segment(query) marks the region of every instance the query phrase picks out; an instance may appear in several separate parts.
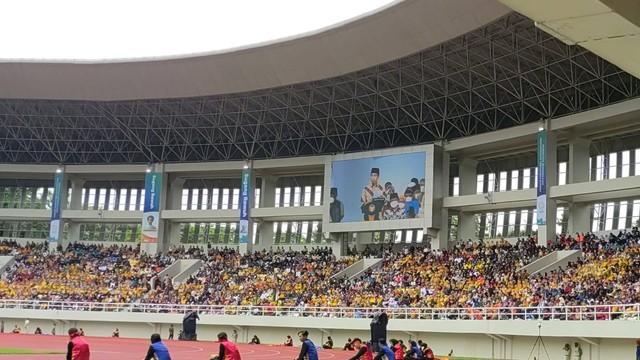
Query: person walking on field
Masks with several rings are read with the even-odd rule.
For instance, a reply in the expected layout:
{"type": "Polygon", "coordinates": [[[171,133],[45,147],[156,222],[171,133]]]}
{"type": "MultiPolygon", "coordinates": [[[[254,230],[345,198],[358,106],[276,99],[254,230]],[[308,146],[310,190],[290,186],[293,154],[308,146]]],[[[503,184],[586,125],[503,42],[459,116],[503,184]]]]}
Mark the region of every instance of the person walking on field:
{"type": "Polygon", "coordinates": [[[69,328],[68,332],[70,340],[68,343],[66,360],[90,360],[90,349],[89,345],[80,335],[80,333],[77,328],[69,328]]]}

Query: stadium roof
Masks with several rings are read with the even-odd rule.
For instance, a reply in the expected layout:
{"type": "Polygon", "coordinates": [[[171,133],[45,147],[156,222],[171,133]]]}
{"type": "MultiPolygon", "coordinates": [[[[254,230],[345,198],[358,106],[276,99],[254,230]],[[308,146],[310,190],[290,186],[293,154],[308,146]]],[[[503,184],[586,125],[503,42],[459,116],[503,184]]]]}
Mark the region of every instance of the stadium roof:
{"type": "MultiPolygon", "coordinates": [[[[640,96],[639,80],[581,47],[567,45],[536,28],[532,22],[520,15],[512,13],[464,34],[403,57],[341,75],[265,89],[198,97],[111,101],[14,99],[0,100],[0,163],[144,163],[258,159],[367,150],[453,139],[574,113],[640,96]]],[[[24,85],[38,87],[38,82],[24,85]]]]}

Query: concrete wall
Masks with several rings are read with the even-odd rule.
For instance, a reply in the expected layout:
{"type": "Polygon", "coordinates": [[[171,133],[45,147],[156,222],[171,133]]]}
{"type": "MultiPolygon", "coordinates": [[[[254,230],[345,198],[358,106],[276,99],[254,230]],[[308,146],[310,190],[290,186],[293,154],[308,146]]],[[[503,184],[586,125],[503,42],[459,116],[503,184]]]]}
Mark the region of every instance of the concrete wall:
{"type": "Polygon", "coordinates": [[[15,263],[15,261],[14,256],[0,256],[0,276],[11,266],[15,263]]]}
{"type": "Polygon", "coordinates": [[[383,260],[374,258],[372,259],[364,259],[360,260],[348,267],[342,271],[332,276],[332,278],[339,278],[346,277],[350,279],[358,276],[371,267],[380,264],[383,260]]]}
{"type": "Polygon", "coordinates": [[[186,260],[178,260],[179,266],[182,271],[173,278],[174,283],[179,283],[186,280],[194,273],[203,266],[203,260],[196,260],[188,259],[186,260]]]}
{"type": "MultiPolygon", "coordinates": [[[[408,340],[421,339],[428,342],[438,354],[446,354],[453,348],[454,355],[475,357],[494,358],[527,359],[538,334],[538,322],[524,320],[502,321],[467,320],[413,320],[393,319],[389,321],[388,336],[408,340]]],[[[336,346],[340,346],[350,337],[370,338],[369,319],[296,317],[278,317],[211,315],[202,315],[197,329],[200,340],[211,341],[219,331],[239,330],[239,341],[246,342],[255,334],[266,344],[283,342],[286,335],[294,335],[299,329],[308,329],[312,340],[317,344],[323,343],[329,334],[334,339],[336,346]]],[[[120,329],[121,336],[147,338],[151,332],[159,332],[167,337],[169,323],[181,329],[182,314],[168,314],[39,310],[23,310],[0,308],[0,320],[5,320],[5,331],[12,329],[15,324],[23,327],[25,319],[30,318],[30,334],[39,326],[46,333],[50,333],[54,320],[58,323],[57,330],[59,334],[74,326],[83,328],[89,336],[110,336],[116,327],[120,329]]],[[[544,321],[541,327],[544,342],[551,359],[562,359],[562,346],[566,343],[580,342],[584,352],[583,359],[595,360],[616,359],[632,359],[635,349],[635,340],[638,336],[637,323],[633,321],[616,320],[612,321],[544,321]]]]}
{"type": "Polygon", "coordinates": [[[564,250],[560,251],[555,251],[542,257],[527,265],[517,270],[520,271],[525,271],[532,276],[539,273],[565,266],[570,262],[575,262],[578,258],[582,256],[582,252],[578,250],[564,250]]]}

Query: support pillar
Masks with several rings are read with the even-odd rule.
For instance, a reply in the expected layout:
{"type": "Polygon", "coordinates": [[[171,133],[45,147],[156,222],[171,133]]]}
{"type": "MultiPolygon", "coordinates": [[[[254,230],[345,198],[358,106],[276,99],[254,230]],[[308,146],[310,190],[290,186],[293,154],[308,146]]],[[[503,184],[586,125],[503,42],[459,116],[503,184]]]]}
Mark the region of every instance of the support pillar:
{"type": "MultiPolygon", "coordinates": [[[[182,193],[184,188],[185,178],[175,178],[170,180],[169,193],[167,197],[167,204],[166,209],[177,210],[182,210],[182,193]]],[[[180,231],[180,223],[168,221],[166,223],[167,231],[165,232],[168,236],[167,242],[168,246],[175,245],[180,245],[181,236],[180,231]]]]}
{"type": "MultiPolygon", "coordinates": [[[[589,173],[590,151],[591,141],[583,138],[575,138],[570,140],[569,145],[569,154],[567,184],[581,183],[589,181],[589,173]]],[[[586,232],[590,230],[590,206],[586,203],[571,203],[569,206],[569,213],[568,234],[574,234],[577,232],[586,232]]]]}
{"type": "MultiPolygon", "coordinates": [[[[556,235],[557,209],[556,201],[549,198],[551,187],[557,185],[557,135],[554,131],[542,130],[538,136],[538,177],[537,181],[538,193],[537,209],[538,237],[538,245],[546,245],[548,241],[555,241],[556,235]],[[544,197],[540,196],[542,187],[543,189],[544,197]],[[544,137],[546,141],[542,140],[544,137]]],[[[545,128],[550,129],[550,123],[548,120],[545,128]]]]}
{"type": "MultiPolygon", "coordinates": [[[[85,183],[85,179],[73,178],[72,177],[71,181],[71,197],[69,207],[69,209],[74,210],[82,210],[82,191],[85,183]]],[[[66,221],[68,224],[68,234],[66,239],[61,239],[60,244],[65,248],[70,243],[83,240],[80,232],[81,224],[76,222],[70,221],[66,221]]]]}
{"type": "MultiPolygon", "coordinates": [[[[477,167],[478,161],[471,158],[460,158],[459,163],[459,196],[474,195],[477,193],[477,167]]],[[[476,233],[475,214],[468,212],[460,212],[458,216],[458,234],[457,238],[465,241],[472,240],[476,240],[476,233]]]]}
{"type": "MultiPolygon", "coordinates": [[[[275,207],[275,191],[278,178],[274,176],[266,175],[262,175],[261,178],[260,205],[261,208],[271,208],[275,207]]],[[[255,249],[270,249],[274,244],[274,231],[273,227],[274,222],[261,220],[259,229],[260,233],[259,238],[259,244],[255,249]]]]}
{"type": "Polygon", "coordinates": [[[448,249],[449,232],[450,228],[449,223],[449,210],[443,206],[443,200],[450,195],[450,156],[441,146],[435,146],[434,161],[434,180],[433,227],[439,230],[426,228],[423,229],[423,234],[428,235],[430,239],[430,249],[448,249]],[[440,171],[436,170],[440,167],[440,171]]]}

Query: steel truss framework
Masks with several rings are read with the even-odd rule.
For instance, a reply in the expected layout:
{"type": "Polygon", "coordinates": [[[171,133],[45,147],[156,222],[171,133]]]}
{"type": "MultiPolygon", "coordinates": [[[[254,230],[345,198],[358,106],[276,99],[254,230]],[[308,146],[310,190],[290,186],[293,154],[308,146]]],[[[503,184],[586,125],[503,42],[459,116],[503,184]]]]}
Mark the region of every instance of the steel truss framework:
{"type": "Polygon", "coordinates": [[[447,42],[406,57],[350,74],[329,79],[245,93],[193,98],[106,102],[27,100],[0,100],[0,163],[136,163],[206,161],[271,158],[358,151],[424,143],[462,137],[574,113],[639,96],[639,80],[581,47],[566,45],[536,28],[530,20],[514,13],[484,27],[447,42]]]}

